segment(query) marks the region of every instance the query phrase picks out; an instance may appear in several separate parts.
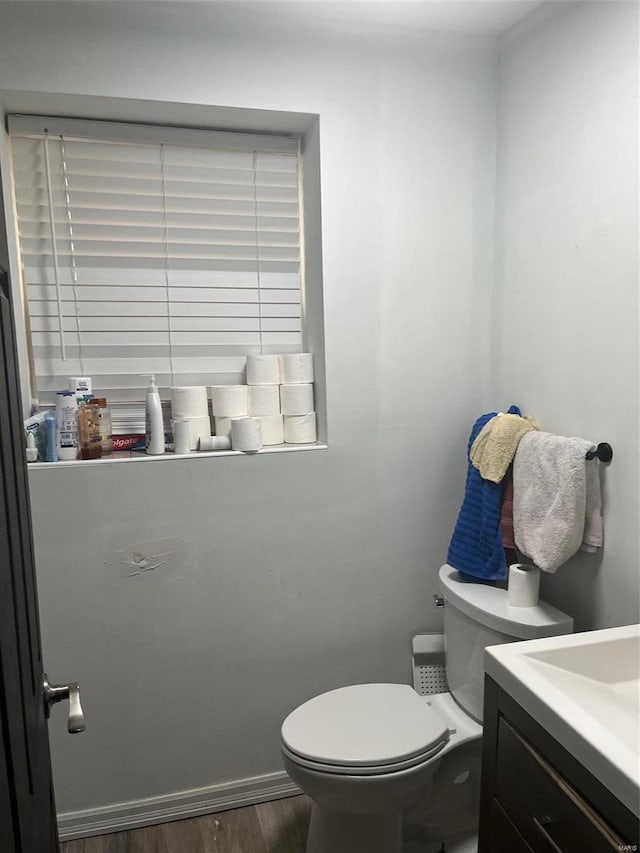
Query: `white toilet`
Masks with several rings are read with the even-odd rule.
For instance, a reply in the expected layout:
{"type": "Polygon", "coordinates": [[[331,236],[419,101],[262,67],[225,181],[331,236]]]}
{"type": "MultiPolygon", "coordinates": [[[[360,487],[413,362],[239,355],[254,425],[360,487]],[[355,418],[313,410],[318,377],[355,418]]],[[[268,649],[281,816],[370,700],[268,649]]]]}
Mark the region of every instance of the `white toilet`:
{"type": "Polygon", "coordinates": [[[542,601],[536,607],[509,607],[506,589],[466,579],[447,564],[438,573],[445,603],[444,614],[445,654],[449,692],[420,697],[410,686],[402,684],[362,684],[335,689],[309,700],[288,715],[281,728],[281,745],[286,772],[314,802],[305,853],[401,853],[403,811],[418,800],[429,798],[443,762],[455,760],[454,751],[463,744],[482,738],[483,668],[484,650],[487,646],[519,640],[569,633],[573,630],[573,619],[542,601]]]}

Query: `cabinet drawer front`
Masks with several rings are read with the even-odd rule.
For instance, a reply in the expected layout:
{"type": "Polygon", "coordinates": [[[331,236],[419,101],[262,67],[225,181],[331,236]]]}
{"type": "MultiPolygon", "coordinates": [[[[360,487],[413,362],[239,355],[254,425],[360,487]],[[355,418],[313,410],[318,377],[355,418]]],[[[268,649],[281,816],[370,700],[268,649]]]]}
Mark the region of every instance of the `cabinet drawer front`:
{"type": "Polygon", "coordinates": [[[532,850],[507,816],[498,802],[494,799],[491,804],[489,837],[488,848],[492,853],[532,853],[532,850]]]}
{"type": "Polygon", "coordinates": [[[499,722],[497,754],[497,799],[533,850],[546,853],[609,853],[623,849],[624,842],[548,762],[503,719],[499,722]]]}

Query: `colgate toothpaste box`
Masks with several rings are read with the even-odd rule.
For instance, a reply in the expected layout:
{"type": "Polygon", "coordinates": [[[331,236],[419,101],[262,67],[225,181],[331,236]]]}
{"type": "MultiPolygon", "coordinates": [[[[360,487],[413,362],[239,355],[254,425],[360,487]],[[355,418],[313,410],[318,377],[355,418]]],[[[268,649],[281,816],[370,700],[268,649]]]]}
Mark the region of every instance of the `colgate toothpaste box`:
{"type": "Polygon", "coordinates": [[[125,435],[113,435],[112,439],[114,452],[118,451],[145,450],[145,442],[146,438],[144,434],[129,434],[125,435]]]}

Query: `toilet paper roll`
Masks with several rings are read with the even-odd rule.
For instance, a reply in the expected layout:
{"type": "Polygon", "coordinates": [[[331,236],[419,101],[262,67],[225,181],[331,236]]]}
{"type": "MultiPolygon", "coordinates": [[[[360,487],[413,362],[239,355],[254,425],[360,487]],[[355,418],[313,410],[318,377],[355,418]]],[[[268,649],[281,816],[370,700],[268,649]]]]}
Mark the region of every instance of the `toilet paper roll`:
{"type": "Polygon", "coordinates": [[[274,415],[272,416],[264,416],[260,417],[262,436],[262,442],[263,446],[270,446],[284,443],[284,427],[282,415],[274,415]]]}
{"type": "Polygon", "coordinates": [[[299,444],[315,442],[317,440],[316,425],[316,412],[294,416],[284,416],[284,439],[285,443],[299,444]]]}
{"type": "Polygon", "coordinates": [[[199,441],[199,451],[209,451],[226,450],[231,449],[231,441],[230,437],[224,436],[218,436],[213,435],[205,437],[201,437],[199,441]]]}
{"type": "Polygon", "coordinates": [[[197,450],[199,443],[200,437],[208,437],[211,433],[211,423],[208,415],[205,417],[198,417],[185,419],[189,425],[189,438],[190,450],[197,450]]]}
{"type": "Polygon", "coordinates": [[[213,414],[217,417],[244,417],[248,415],[248,397],[246,385],[224,385],[211,387],[213,414]]]}
{"type": "Polygon", "coordinates": [[[257,355],[253,356],[249,355],[246,362],[247,385],[271,385],[280,383],[280,368],[279,357],[276,355],[257,355]]]}
{"type": "Polygon", "coordinates": [[[294,354],[283,354],[279,356],[280,372],[280,382],[284,384],[291,384],[312,383],[314,379],[313,356],[311,353],[296,353],[294,354]]]}
{"type": "Polygon", "coordinates": [[[204,386],[187,386],[185,387],[173,387],[171,390],[171,401],[172,417],[177,420],[187,418],[208,416],[208,407],[207,388],[204,386]]]}
{"type": "Polygon", "coordinates": [[[190,422],[186,419],[174,419],[173,424],[174,451],[177,455],[191,452],[191,443],[190,422]]]}
{"type": "Polygon", "coordinates": [[[536,566],[524,564],[513,564],[509,566],[508,587],[508,604],[512,606],[527,607],[537,606],[539,599],[540,571],[536,566]]]}
{"type": "Polygon", "coordinates": [[[218,436],[230,438],[231,436],[231,418],[225,417],[214,417],[215,429],[215,435],[218,436]]]}
{"type": "Polygon", "coordinates": [[[258,385],[248,386],[248,411],[250,416],[271,416],[280,414],[280,393],[278,385],[258,385]]]}
{"type": "Polygon", "coordinates": [[[299,415],[308,414],[314,412],[313,384],[282,384],[280,388],[281,410],[283,415],[299,415]]]}
{"type": "Polygon", "coordinates": [[[233,450],[239,450],[245,452],[256,452],[260,450],[262,446],[261,435],[261,424],[259,418],[244,417],[246,418],[232,418],[231,429],[231,438],[233,450]]]}

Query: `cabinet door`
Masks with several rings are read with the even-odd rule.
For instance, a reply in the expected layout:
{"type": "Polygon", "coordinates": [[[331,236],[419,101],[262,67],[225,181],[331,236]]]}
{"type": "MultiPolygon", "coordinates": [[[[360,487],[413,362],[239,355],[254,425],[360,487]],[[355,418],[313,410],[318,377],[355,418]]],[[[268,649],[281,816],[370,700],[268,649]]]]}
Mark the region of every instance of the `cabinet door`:
{"type": "Polygon", "coordinates": [[[532,853],[531,848],[506,814],[498,802],[494,799],[491,805],[489,826],[488,849],[493,853],[532,853]]]}
{"type": "Polygon", "coordinates": [[[565,779],[513,728],[502,718],[499,722],[496,773],[496,794],[500,805],[535,853],[618,853],[626,844],[565,779]]]}

